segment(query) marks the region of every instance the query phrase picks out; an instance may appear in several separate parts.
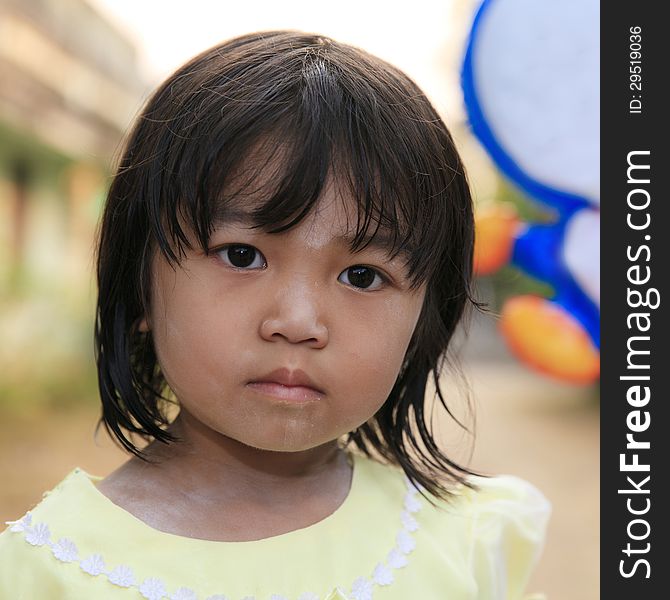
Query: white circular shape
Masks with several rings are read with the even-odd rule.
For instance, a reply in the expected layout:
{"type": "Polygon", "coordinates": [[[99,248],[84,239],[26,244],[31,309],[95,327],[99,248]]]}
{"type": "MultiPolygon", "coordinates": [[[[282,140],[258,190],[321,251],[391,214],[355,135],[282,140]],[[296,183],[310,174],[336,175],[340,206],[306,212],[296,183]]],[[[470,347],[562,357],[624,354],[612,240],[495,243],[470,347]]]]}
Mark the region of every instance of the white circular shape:
{"type": "Polygon", "coordinates": [[[581,196],[598,205],[600,197],[599,174],[600,101],[599,78],[599,2],[591,0],[491,0],[481,17],[473,48],[474,84],[484,117],[501,147],[530,177],[550,187],[581,196]]]}
{"type": "Polygon", "coordinates": [[[600,307],[600,214],[598,210],[584,209],[575,214],[566,227],[565,241],[563,248],[563,259],[574,278],[587,295],[600,307]]]}

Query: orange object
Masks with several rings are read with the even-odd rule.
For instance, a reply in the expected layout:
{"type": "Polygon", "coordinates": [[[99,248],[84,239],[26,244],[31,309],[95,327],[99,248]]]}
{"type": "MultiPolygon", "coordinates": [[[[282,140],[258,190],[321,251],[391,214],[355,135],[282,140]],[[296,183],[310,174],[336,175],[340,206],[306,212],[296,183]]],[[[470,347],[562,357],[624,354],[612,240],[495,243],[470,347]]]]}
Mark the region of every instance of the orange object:
{"type": "Polygon", "coordinates": [[[591,383],[598,379],[600,372],[600,356],[585,330],[577,320],[559,305],[541,297],[526,295],[509,299],[503,307],[500,325],[503,335],[514,354],[527,365],[543,373],[569,382],[582,384],[591,383]]]}
{"type": "Polygon", "coordinates": [[[519,224],[519,220],[516,211],[510,203],[496,203],[484,207],[477,210],[475,218],[476,236],[475,234],[474,270],[477,275],[487,275],[493,273],[510,261],[516,232],[519,224]]]}

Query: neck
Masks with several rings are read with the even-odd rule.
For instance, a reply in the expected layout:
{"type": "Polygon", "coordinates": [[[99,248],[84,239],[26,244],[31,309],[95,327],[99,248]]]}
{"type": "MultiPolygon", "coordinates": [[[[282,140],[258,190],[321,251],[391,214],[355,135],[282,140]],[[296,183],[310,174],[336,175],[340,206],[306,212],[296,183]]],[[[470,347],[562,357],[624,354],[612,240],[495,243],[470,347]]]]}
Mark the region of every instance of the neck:
{"type": "Polygon", "coordinates": [[[203,426],[201,422],[183,410],[168,430],[181,441],[167,445],[157,442],[150,444],[145,451],[152,464],[152,468],[159,468],[172,485],[187,490],[207,490],[216,495],[254,498],[259,502],[270,497],[275,502],[282,497],[294,498],[297,491],[319,488],[327,481],[349,477],[350,469],[344,452],[338,447],[337,440],[304,451],[290,452],[278,452],[251,447],[203,426]]]}
{"type": "Polygon", "coordinates": [[[183,411],[168,430],[182,440],[169,445],[154,442],[145,449],[149,462],[134,457],[97,485],[100,491],[117,504],[153,528],[180,536],[219,541],[247,541],[267,538],[308,526],[321,520],[335,511],[348,495],[352,480],[352,471],[345,454],[334,441],[312,449],[296,452],[274,452],[250,447],[206,428],[197,420],[183,411]]]}

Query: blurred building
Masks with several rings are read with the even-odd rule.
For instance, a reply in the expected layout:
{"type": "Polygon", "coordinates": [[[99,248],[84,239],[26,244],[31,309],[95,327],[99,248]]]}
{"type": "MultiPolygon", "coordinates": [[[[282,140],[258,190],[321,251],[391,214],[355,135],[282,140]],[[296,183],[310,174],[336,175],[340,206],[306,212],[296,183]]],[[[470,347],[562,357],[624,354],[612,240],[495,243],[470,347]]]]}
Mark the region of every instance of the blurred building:
{"type": "Polygon", "coordinates": [[[147,88],[139,73],[135,48],[125,36],[84,0],[0,0],[0,299],[25,285],[72,277],[72,282],[88,278],[93,233],[111,164],[124,132],[138,109],[147,88]]]}

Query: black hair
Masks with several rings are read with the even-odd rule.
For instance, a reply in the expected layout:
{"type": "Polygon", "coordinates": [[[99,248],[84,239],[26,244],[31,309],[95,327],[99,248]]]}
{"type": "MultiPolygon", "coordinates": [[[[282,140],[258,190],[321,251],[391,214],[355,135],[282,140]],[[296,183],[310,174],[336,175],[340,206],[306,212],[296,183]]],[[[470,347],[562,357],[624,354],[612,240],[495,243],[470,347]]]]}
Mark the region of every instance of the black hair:
{"type": "Polygon", "coordinates": [[[97,259],[98,297],[95,344],[102,413],[101,422],[126,450],[142,458],[142,451],[130,440],[133,435],[168,443],[176,440],[166,429],[167,385],[161,373],[150,333],[139,332],[138,323],[147,313],[151,258],[158,250],[174,267],[194,242],[206,251],[214,220],[255,177],[247,177],[242,187],[233,186],[235,173],[263,148],[262,156],[281,157],[266,201],[252,210],[255,225],[271,233],[285,231],[300,222],[318,202],[328,175],[346,183],[359,206],[354,251],[382,229],[392,237],[393,252],[405,253],[412,287],[426,286],[424,305],[400,372],[388,399],[371,419],[349,434],[346,441],[364,453],[400,466],[408,477],[436,497],[448,497],[451,483],[465,483],[471,471],[448,458],[437,445],[423,409],[428,378],[432,378],[439,401],[451,416],[439,379],[455,329],[468,305],[477,305],[471,290],[474,231],[471,196],[464,168],[447,127],[418,86],[397,68],[359,49],[319,35],[288,31],[271,31],[240,36],[201,53],[170,76],[150,98],[131,131],[108,195],[100,228],[97,259]]]}

